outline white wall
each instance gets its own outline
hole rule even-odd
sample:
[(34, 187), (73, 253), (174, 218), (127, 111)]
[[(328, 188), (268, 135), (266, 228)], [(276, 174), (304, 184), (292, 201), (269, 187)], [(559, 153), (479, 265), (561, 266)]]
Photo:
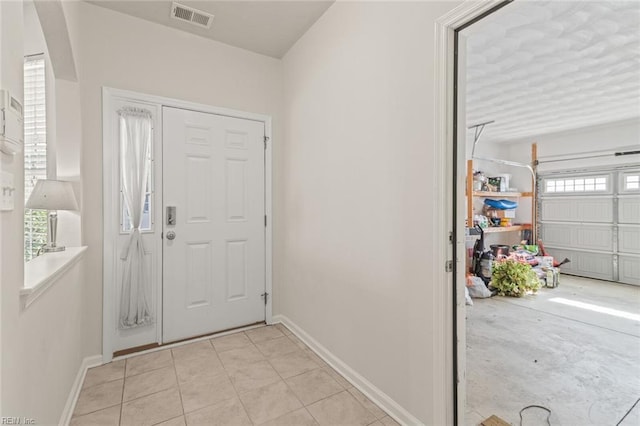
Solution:
[[(22, 309), (18, 292), (23, 285), (23, 216), (24, 192), (23, 155), (17, 155), (13, 158), (2, 154), (2, 169), (13, 171), (16, 187), (16, 207), (14, 211), (0, 213), (2, 233), (1, 243), (2, 249), (0, 275), (2, 307), (1, 317), (2, 331), (1, 340), (3, 348), (0, 368), (1, 374), (1, 414), (7, 416), (24, 416), (33, 418), (40, 424), (56, 424), (59, 420), (68, 395), (83, 358), (89, 354), (84, 344), (82, 328), (85, 322), (82, 316), (84, 277), (82, 260), (58, 279), (56, 283), (28, 308)], [(2, 87), (9, 87), (17, 97), (22, 98), (23, 54), (46, 50), (35, 12), (32, 5), (27, 4), (23, 15), (23, 2), (0, 2), (2, 24), (0, 38), (2, 49)], [(48, 112), (48, 120), (54, 120), (51, 129), (55, 129), (60, 122), (54, 111)], [(49, 77), (52, 83), (54, 78), (50, 73)]]
[[(0, 152), (0, 169), (14, 174), (16, 208), (12, 211), (0, 211), (0, 345), (0, 415), (6, 415), (12, 406), (4, 398), (13, 396), (12, 385), (17, 383), (11, 369), (19, 369), (22, 364), (14, 365), (15, 357), (13, 348), (10, 352), (7, 348), (20, 347), (16, 345), (18, 336), (15, 329), (18, 318), (18, 292), (23, 283), (23, 199), (24, 195), (23, 182), (23, 154), (10, 156)], [(0, 5), (0, 87), (7, 89), (22, 102), (23, 94), (23, 10), (21, 2), (3, 2)]]
[[(7, 411), (7, 405), (4, 401), (4, 396), (11, 392), (9, 375), (5, 368), (11, 360), (7, 353), (7, 349), (15, 342), (14, 337), (13, 325), (9, 320), (15, 320), (15, 304), (17, 300), (18, 291), (23, 281), (22, 257), (23, 237), (23, 205), (20, 201), (24, 198), (23, 179), (19, 178), (23, 175), (22, 155), (11, 156), (0, 152), (0, 170), (14, 174), (14, 179), (16, 207), (13, 211), (6, 211), (0, 212), (0, 396), (0, 414), (4, 415)], [(22, 101), (23, 97), (22, 82), (23, 78), (22, 61), (23, 52), (22, 39), (22, 2), (0, 2), (0, 87), (11, 92), (16, 97)]]
[[(78, 67), (82, 116), (82, 151), (83, 201), (82, 232), (84, 245), (88, 245), (87, 268), (92, 271), (91, 278), (87, 283), (88, 299), (86, 306), (90, 336), (90, 347), (94, 353), (100, 353), (102, 341), (102, 224), (103, 217), (102, 192), (102, 112), (101, 88), (105, 86), (197, 102), (205, 104), (270, 115), (274, 121), (274, 156), (277, 170), (281, 120), (281, 61), (115, 12), (83, 2), (64, 2), (64, 6)], [(274, 187), (278, 187), (280, 173), (274, 176)]]
[(3, 312), (3, 323), (10, 320), (11, 332), (3, 335), (3, 343), (11, 349), (3, 353), (3, 408), (2, 415), (13, 416), (23, 416), (34, 418), (38, 424), (57, 424), (60, 418), (72, 386), (84, 357), (90, 355), (83, 338), (84, 330), (83, 304), (85, 280), (84, 263), (81, 259), (50, 288), (25, 310), (18, 306), (17, 294), (4, 294), (13, 300), (12, 309)]
[[(56, 100), (55, 98), (56, 120), (59, 124), (56, 128), (55, 154), (56, 160), (56, 178), (73, 182), (74, 190), (79, 206), (83, 209), (81, 165), (82, 140), (81, 136), (82, 126), (80, 95), (80, 87), (79, 82), (56, 79), (55, 84)], [(82, 246), (81, 223), (81, 212), (58, 211), (58, 240), (60, 244), (67, 246)]]
[(434, 336), (447, 319), (433, 317), (432, 304), (451, 301), (434, 301), (434, 288), (444, 283), (432, 282), (433, 255), (439, 250), (431, 235), (440, 225), (433, 220), (435, 214), (432, 158), (434, 154), (434, 21), (456, 6), (457, 2), (339, 2), (334, 4), (284, 57), (285, 111), (284, 144), (280, 166), (286, 179), (281, 181), (278, 221), (284, 225), (276, 230), (274, 313), (283, 314), (424, 423), (432, 424), (448, 407), (433, 404), (435, 398), (448, 392), (436, 377), (446, 366), (434, 362)]

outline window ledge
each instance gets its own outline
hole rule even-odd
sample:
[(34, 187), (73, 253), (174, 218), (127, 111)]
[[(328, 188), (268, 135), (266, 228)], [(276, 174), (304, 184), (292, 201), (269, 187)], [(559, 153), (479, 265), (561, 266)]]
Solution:
[(23, 308), (27, 308), (41, 295), (49, 288), (67, 271), (82, 258), (87, 248), (88, 247), (67, 247), (65, 251), (46, 253), (33, 259), (25, 264), (24, 286), (20, 291), (20, 296)]

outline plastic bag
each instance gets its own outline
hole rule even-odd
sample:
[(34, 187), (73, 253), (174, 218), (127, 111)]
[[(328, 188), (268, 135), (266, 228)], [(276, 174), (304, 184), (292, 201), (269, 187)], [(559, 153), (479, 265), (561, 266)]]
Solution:
[(473, 306), (473, 302), (470, 296), (468, 287), (465, 286), (465, 304), (468, 305)]
[(487, 287), (484, 282), (480, 277), (470, 276), (467, 280), (467, 286), (469, 293), (472, 298), (488, 298), (492, 296), (491, 291)]

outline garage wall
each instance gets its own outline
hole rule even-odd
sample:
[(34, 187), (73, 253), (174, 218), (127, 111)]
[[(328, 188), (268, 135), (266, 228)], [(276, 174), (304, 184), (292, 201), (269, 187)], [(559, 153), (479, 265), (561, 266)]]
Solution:
[(86, 304), (88, 327), (92, 330), (90, 343), (94, 353), (100, 353), (102, 342), (102, 198), (102, 105), (101, 90), (103, 86), (140, 92), (273, 116), (274, 158), (274, 187), (278, 189), (280, 178), (278, 160), (281, 123), (281, 61), (136, 18), (83, 2), (63, 2), (78, 68), (82, 114), (82, 144), (83, 206), (82, 227), (83, 243), (89, 247), (87, 253), (87, 270), (92, 271), (92, 279), (87, 285), (88, 300)]
[(448, 400), (448, 390), (437, 375), (447, 366), (435, 362), (434, 336), (446, 319), (433, 317), (433, 305), (451, 303), (445, 300), (434, 300), (434, 289), (443, 282), (433, 282), (434, 268), (432, 257), (439, 249), (432, 235), (440, 225), (434, 222), (436, 189), (434, 185), (434, 21), (458, 5), (454, 2), (336, 2), (284, 57), (285, 141), (281, 166), (287, 179), (282, 181), (281, 218), (287, 227), (276, 232), (276, 280), (280, 294), (274, 311), (288, 318), (425, 424), (443, 424), (448, 404), (433, 404), (438, 400)]
[[(530, 162), (531, 142), (538, 142), (538, 159), (560, 158), (564, 156), (587, 155), (603, 151), (614, 152), (619, 150), (638, 149), (640, 142), (640, 118), (606, 125), (596, 126), (559, 133), (531, 137), (526, 140), (517, 140), (504, 143), (508, 148), (508, 156), (512, 161)], [(609, 166), (640, 162), (640, 156), (636, 155), (623, 158), (619, 157), (602, 158), (586, 160), (559, 162), (540, 165), (540, 171), (565, 170), (604, 166)], [(528, 176), (521, 171), (514, 176), (514, 182), (519, 186)]]
[[(621, 150), (638, 149), (640, 138), (640, 119), (636, 119), (568, 131), (531, 137), (524, 140), (514, 140), (498, 144), (503, 150), (504, 159), (526, 163), (531, 163), (531, 143), (536, 142), (538, 146), (538, 156), (539, 160), (564, 158), (568, 157), (593, 155), (604, 152), (615, 152)], [(539, 173), (557, 170), (571, 170), (636, 163), (640, 162), (640, 155), (625, 157), (614, 157), (556, 162), (539, 165)], [(508, 173), (512, 173), (512, 185), (518, 188), (531, 188), (531, 174), (525, 169), (511, 167)], [(531, 209), (530, 199), (522, 198), (520, 211), (528, 213)], [(530, 221), (529, 215), (517, 217), (523, 221)]]

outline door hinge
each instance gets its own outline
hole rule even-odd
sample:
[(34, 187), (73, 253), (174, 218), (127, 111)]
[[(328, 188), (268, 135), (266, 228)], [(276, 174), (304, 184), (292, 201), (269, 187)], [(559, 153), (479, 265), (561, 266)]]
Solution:
[(453, 244), (453, 232), (449, 232), (449, 240), (450, 244)]
[(265, 298), (264, 299), (264, 303), (266, 307), (267, 304), (269, 293), (265, 292), (266, 293), (261, 294), (261, 297)]
[(453, 260), (447, 260), (445, 263), (445, 271), (448, 272), (452, 272), (453, 270)]
[(269, 137), (265, 136), (264, 137), (264, 147), (265, 151), (267, 148), (267, 144), (269, 140)]
[(264, 226), (267, 227), (267, 215), (265, 215), (264, 218)]
[(160, 236), (162, 240), (164, 237), (163, 236), (164, 234), (165, 233), (161, 232)]

